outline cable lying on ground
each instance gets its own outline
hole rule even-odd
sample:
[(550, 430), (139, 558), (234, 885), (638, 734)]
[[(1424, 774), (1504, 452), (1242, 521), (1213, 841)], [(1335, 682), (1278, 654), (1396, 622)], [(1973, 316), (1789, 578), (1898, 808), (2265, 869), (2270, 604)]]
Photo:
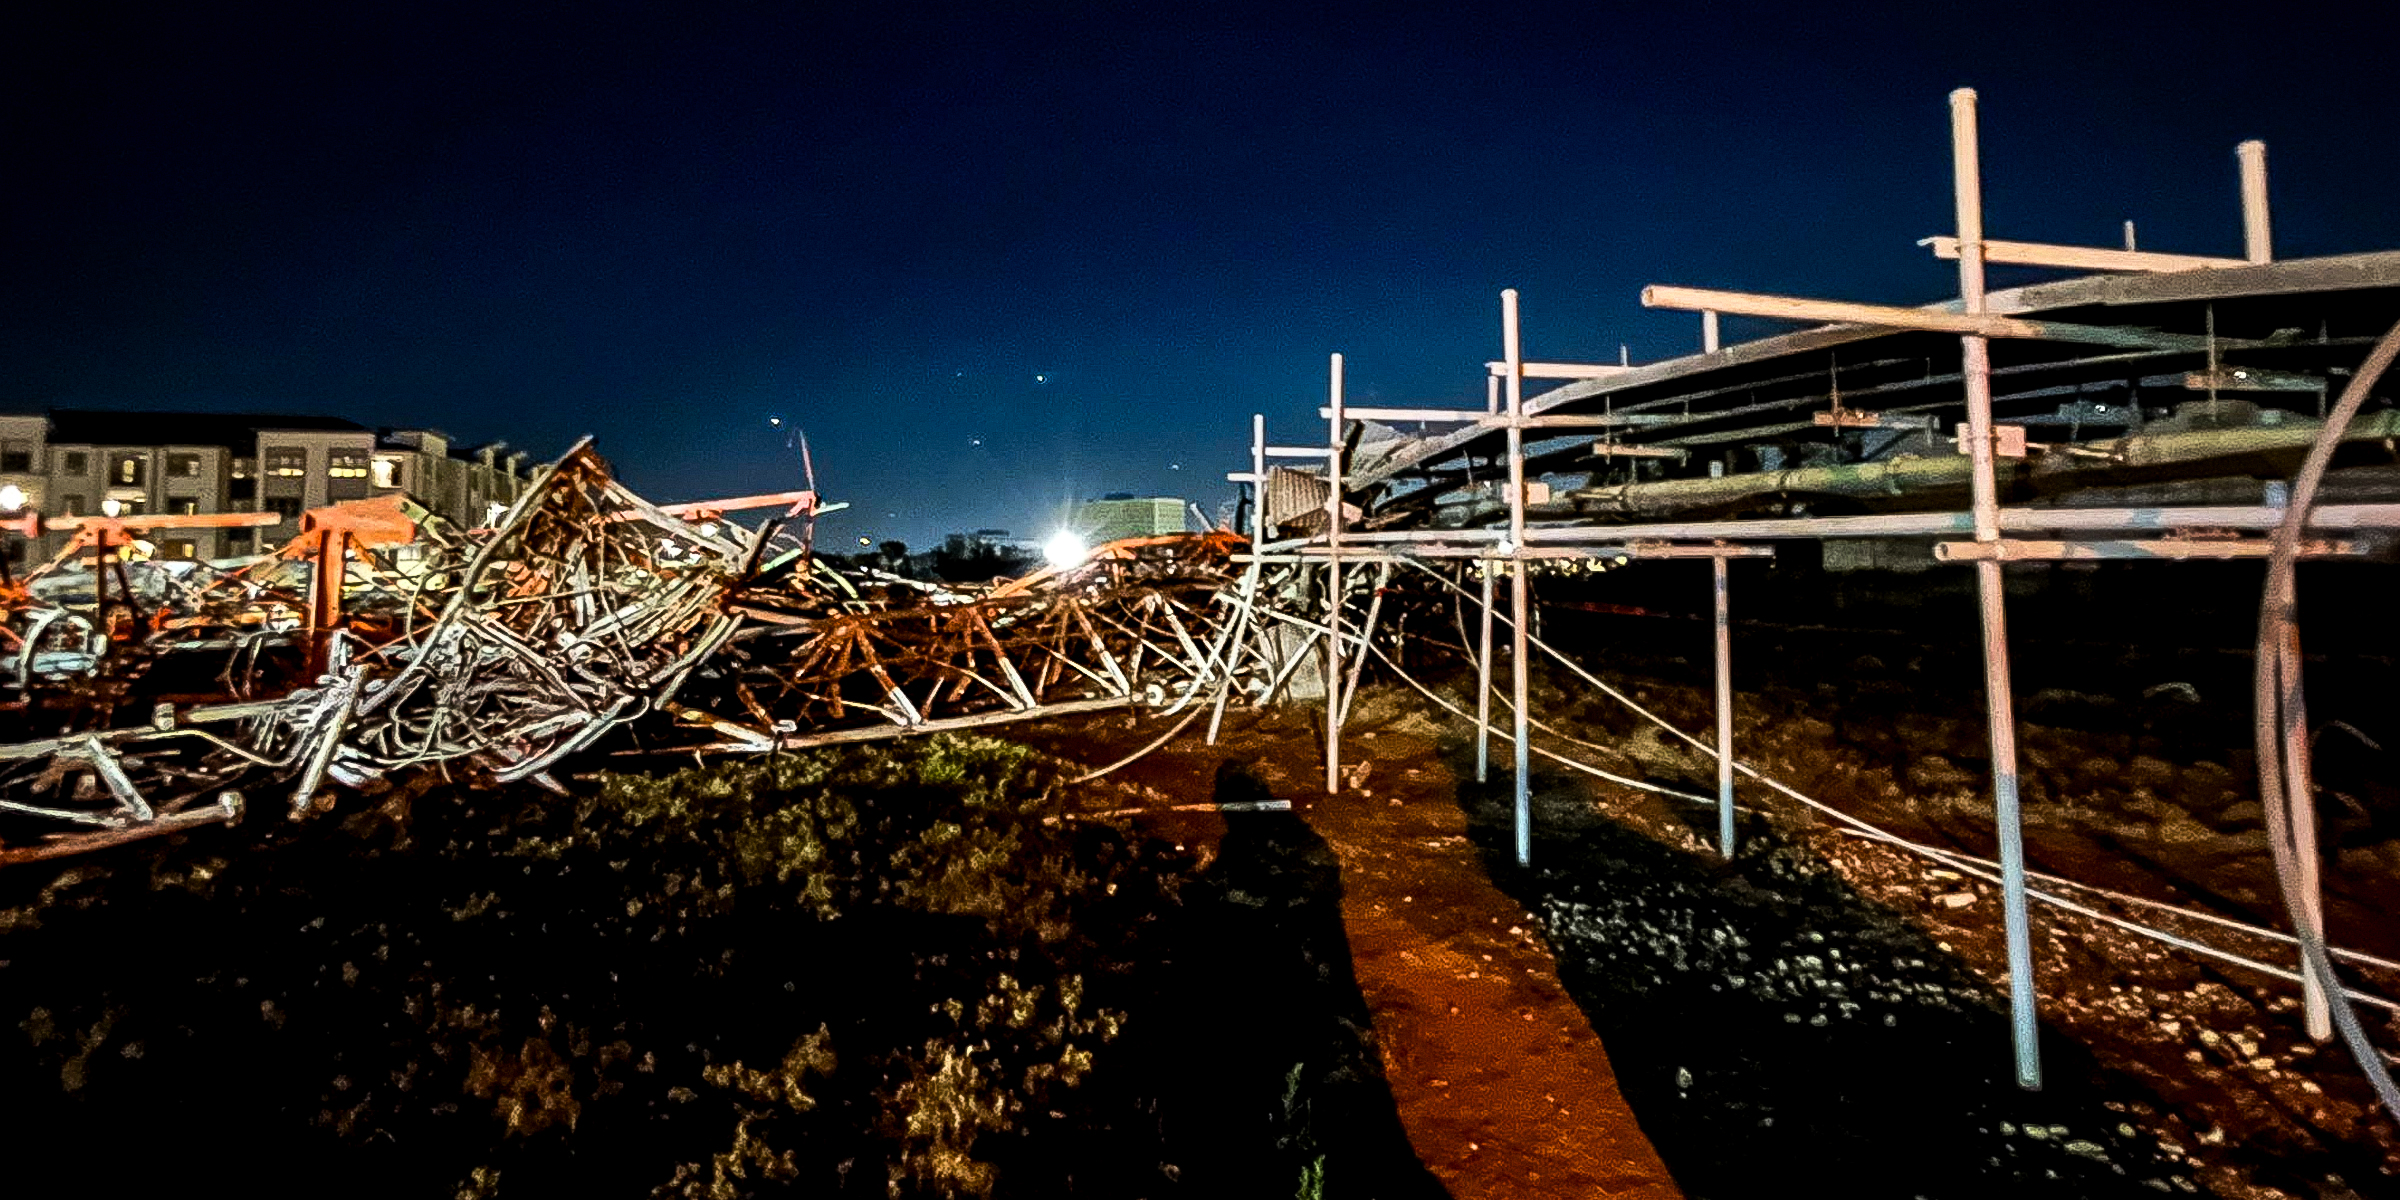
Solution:
[[(1988, 881), (1996, 881), (1996, 877), (1974, 865), (1988, 862), (1910, 841), (1804, 794), (1768, 776), (1750, 764), (1736, 760), (1736, 771), (1815, 811), (1821, 812), (1867, 837), (1887, 843)], [(2028, 891), (2032, 898), (2160, 942), (2252, 969), (2287, 982), (2300, 983), (2300, 974), (2085, 906), (2045, 892)], [(1663, 730), (1713, 758), (1714, 746), (1663, 719), (1529, 632), (1527, 641), (1584, 681)], [(2300, 937), (2161, 902), (2126, 896), (2054, 876), (2040, 875), (2047, 882), (2079, 888), (2288, 944), (2300, 944)], [(2345, 997), (2400, 1014), (2400, 1003), (2345, 987), (2337, 989)], [(2327, 947), (2328, 952), (2359, 963), (2400, 970), (2400, 964), (2345, 949)], [(1705, 804), (1714, 805), (1717, 800), (1636, 782), (1632, 786)], [(1419, 563), (1435, 580), (1464, 594), (1461, 588)], [(1534, 746), (1535, 752), (1564, 762), (1560, 756)], [(1496, 614), (1496, 620), (1506, 623), (1510, 618)]]

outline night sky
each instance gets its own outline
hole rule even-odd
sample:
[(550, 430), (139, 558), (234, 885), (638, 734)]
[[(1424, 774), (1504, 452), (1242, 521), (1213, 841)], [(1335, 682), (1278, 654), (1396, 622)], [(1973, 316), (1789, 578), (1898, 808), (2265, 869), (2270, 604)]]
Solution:
[(36, 6), (0, 35), (6, 105), (0, 405), (318, 411), (508, 442), (547, 459), (590, 432), (633, 485), (662, 501), (800, 486), (788, 428), (806, 429), (824, 490), (857, 505), (829, 533), (927, 540), (987, 524), (1039, 535), (1068, 500), (1117, 490), (1187, 495), (1213, 508), (1246, 458), (1248, 413), (1267, 411), (1273, 437), (1316, 440), (1326, 352), (1345, 351), (1355, 400), (1481, 403), (1481, 362), (1498, 355), (1497, 290), (1523, 290), (1529, 357), (1638, 361), (1696, 350), (1697, 318), (1638, 309), (1637, 288), (1654, 281), (1914, 303), (1952, 293), (1955, 271), (1912, 243), (1950, 228), (1946, 92), (1980, 88), (1991, 235), (2114, 246), (2133, 217), (2147, 249), (2239, 254), (2234, 143), (2268, 141), (2280, 257), (2400, 247), (2400, 99), (2387, 70), (2400, 18), (2329, 15), (2334, 6), (2200, 6), (1944, 6), (1650, 4), (1339, 12), (1329, 6), (500, 3)]

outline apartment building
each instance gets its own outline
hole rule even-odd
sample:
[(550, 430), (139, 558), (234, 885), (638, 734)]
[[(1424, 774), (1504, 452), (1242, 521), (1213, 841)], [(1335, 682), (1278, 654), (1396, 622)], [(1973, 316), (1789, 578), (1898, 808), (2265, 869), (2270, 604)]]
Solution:
[(1128, 493), (1112, 493), (1098, 500), (1087, 500), (1076, 507), (1073, 519), (1074, 528), (1086, 541), (1094, 545), (1119, 539), (1185, 532), (1185, 500), (1169, 497), (1138, 497)]
[[(345, 419), (313, 415), (116, 412), (59, 409), (43, 414), (0, 414), (0, 485), (14, 484), (24, 492), (28, 505), (49, 516), (94, 514), (112, 499), (124, 514), (274, 512), (284, 520), (261, 528), (160, 530), (150, 540), (159, 558), (221, 558), (268, 551), (295, 536), (302, 510), (399, 491), (462, 527), (483, 524), (493, 503), (511, 504), (524, 487), (526, 455), (495, 444), (470, 450), (455, 449), (446, 436), (427, 430), (378, 431)], [(9, 536), (7, 549), (16, 560), (48, 558), (63, 547), (68, 535), (53, 532), (30, 544)]]

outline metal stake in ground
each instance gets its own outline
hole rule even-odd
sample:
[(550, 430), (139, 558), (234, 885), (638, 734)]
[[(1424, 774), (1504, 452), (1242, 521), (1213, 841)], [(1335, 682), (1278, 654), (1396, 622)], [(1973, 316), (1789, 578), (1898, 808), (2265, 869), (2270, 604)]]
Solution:
[[(2019, 785), (2001, 562), (1994, 558), (1977, 561), (1989, 738), (1998, 841), (1998, 857), (2002, 865), (2005, 938), (2017, 1082), (2026, 1090), (2038, 1090), (2042, 1083), (2019, 801)], [(1975, 91), (1962, 87), (1951, 94), (1954, 182), (1961, 294), (1965, 312), (1974, 316), (1986, 310)], [(1985, 337), (1962, 334), (1962, 375), (1965, 387), (1975, 538), (1986, 543), (1999, 540), (1988, 347)]]
[(1506, 447), (1509, 463), (1509, 537), (1503, 548), (1511, 561), (1512, 630), (1512, 681), (1514, 748), (1514, 824), (1516, 857), (1520, 866), (1530, 865), (1531, 836), (1528, 695), (1528, 598), (1523, 549), (1525, 537), (1525, 490), (1523, 444), (1523, 376), (1517, 291), (1509, 288), (1502, 293), (1507, 426)]
[(1728, 558), (1721, 554), (1712, 556), (1714, 621), (1715, 702), (1717, 723), (1719, 838), (1722, 858), (1732, 859), (1735, 849), (1731, 700), (1728, 575)]
[(1492, 683), (1491, 673), (1494, 612), (1496, 560), (1487, 558), (1477, 561), (1481, 572), (1480, 607), (1480, 631), (1477, 656), (1478, 695), (1476, 712), (1477, 730), (1476, 779), (1478, 783), (1487, 782), (1491, 733), (1490, 706)]
[(1327, 526), (1325, 687), (1326, 699), (1326, 794), (1331, 795), (1339, 791), (1342, 657), (1341, 636), (1342, 583), (1339, 545), (1343, 513), (1342, 449), (1343, 429), (1343, 356), (1336, 352), (1329, 357), (1329, 440), (1327, 454)]

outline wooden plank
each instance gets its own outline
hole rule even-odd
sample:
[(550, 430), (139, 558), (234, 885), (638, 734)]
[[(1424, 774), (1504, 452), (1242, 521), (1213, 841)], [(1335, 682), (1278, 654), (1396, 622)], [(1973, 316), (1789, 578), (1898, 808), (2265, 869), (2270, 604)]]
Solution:
[[(2041, 266), (2096, 271), (2166, 272), (2250, 266), (2246, 259), (2156, 253), (2144, 251), (2083, 247), (1986, 239), (1983, 244), (1985, 262)], [(1955, 260), (1959, 253), (1958, 239), (1947, 235), (1922, 239), (1918, 245), (1930, 247), (1937, 259)]]

